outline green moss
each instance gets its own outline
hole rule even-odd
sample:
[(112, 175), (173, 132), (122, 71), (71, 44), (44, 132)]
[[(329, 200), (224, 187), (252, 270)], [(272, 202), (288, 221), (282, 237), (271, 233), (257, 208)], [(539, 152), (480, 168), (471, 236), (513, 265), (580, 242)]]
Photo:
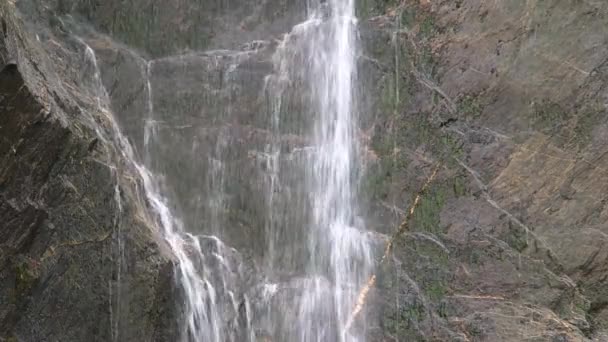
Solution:
[(410, 28), (414, 25), (416, 17), (416, 12), (415, 8), (411, 7), (407, 7), (400, 13), (401, 25), (404, 27)]
[(374, 16), (386, 14), (390, 8), (394, 8), (399, 4), (399, 0), (361, 0), (357, 2), (357, 16), (361, 19), (366, 19)]
[(389, 73), (385, 74), (382, 84), (382, 108), (385, 113), (400, 113), (408, 103), (413, 91), (410, 66), (412, 57), (410, 48), (407, 42), (398, 39), (393, 42), (395, 44), (392, 49), (387, 49), (390, 54), (390, 58), (389, 62), (392, 66), (393, 70)]
[(510, 228), (507, 236), (504, 241), (511, 247), (519, 252), (523, 251), (528, 245), (528, 238), (527, 233), (524, 228), (519, 226), (515, 226), (509, 222)]
[[(369, 171), (363, 182), (365, 192), (376, 198), (385, 199), (389, 195), (391, 183), (395, 176), (406, 171), (409, 161), (405, 147), (409, 145), (410, 127), (408, 121), (399, 114), (403, 106), (407, 104), (411, 90), (406, 78), (409, 73), (405, 72), (403, 78), (401, 74), (385, 75), (382, 87), (381, 98), (382, 111), (386, 114), (387, 120), (384, 127), (378, 127), (372, 139), (371, 146), (379, 160)], [(407, 58), (407, 53), (404, 52), (401, 58)]]
[(554, 303), (552, 308), (554, 312), (556, 312), (560, 318), (567, 319), (572, 318), (578, 316), (585, 316), (591, 307), (590, 302), (575, 289), (571, 289), (571, 290), (563, 292), (559, 299)]
[(462, 159), (464, 156), (463, 144), (459, 139), (453, 135), (448, 134), (444, 134), (441, 138), (441, 150), (437, 152), (440, 157), (448, 167), (455, 168), (458, 166), (456, 159)]
[(440, 302), (446, 295), (448, 286), (447, 283), (449, 275), (449, 254), (441, 247), (433, 242), (426, 240), (418, 240), (407, 243), (412, 246), (413, 255), (411, 255), (413, 265), (417, 268), (410, 272), (414, 279), (421, 287), (428, 299), (435, 304)]
[(390, 188), (389, 188), (393, 170), (393, 166), (389, 157), (382, 157), (379, 162), (371, 167), (363, 181), (363, 192), (369, 196), (376, 199), (386, 199), (388, 196)]
[(415, 323), (424, 318), (425, 312), (424, 306), (420, 303), (414, 302), (389, 313), (385, 316), (382, 323), (386, 332), (393, 336), (397, 336), (408, 339), (408, 341), (424, 341), (423, 337), (419, 335), (415, 328)]
[(395, 275), (391, 268), (395, 266), (389, 263), (384, 263), (380, 265), (380, 269), (377, 272), (377, 276), (376, 287), (382, 291), (391, 291), (395, 285), (398, 285), (398, 280), (395, 280)]
[(15, 280), (15, 291), (17, 296), (20, 296), (30, 291), (33, 287), (37, 281), (39, 277), (37, 267), (35, 261), (28, 259), (18, 261), (14, 264)]
[(412, 127), (407, 131), (408, 139), (408, 143), (414, 146), (418, 146), (423, 145), (427, 147), (424, 149), (431, 153), (436, 159), (441, 161), (450, 167), (458, 165), (454, 158), (460, 158), (464, 155), (463, 145), (459, 137), (432, 126), (426, 118), (431, 114), (421, 113), (422, 118), (416, 120)]
[(470, 95), (466, 95), (458, 101), (458, 111), (461, 117), (467, 120), (472, 120), (477, 119), (481, 116), (482, 110), (482, 106), (479, 101), (478, 97)]
[(584, 297), (579, 295), (580, 296), (575, 296), (574, 301), (574, 307), (576, 312), (580, 314), (586, 314), (591, 308), (591, 302)]
[(576, 116), (576, 124), (574, 128), (573, 137), (575, 141), (577, 146), (581, 148), (587, 146), (591, 142), (593, 130), (599, 122), (608, 115), (608, 113), (601, 110), (596, 111), (592, 111), (588, 110)]
[(446, 293), (446, 289), (442, 281), (435, 281), (425, 286), (425, 291), (428, 297), (431, 301), (437, 301), (442, 300)]
[[(167, 55), (183, 49), (205, 49), (213, 33), (209, 21), (210, 14), (215, 9), (200, 10), (203, 4), (193, 4), (191, 12), (186, 12), (182, 9), (167, 5), (161, 2), (148, 3), (150, 1), (124, 1), (119, 4), (93, 4), (88, 1), (79, 0), (75, 8), (79, 15), (86, 17), (91, 22), (96, 24), (102, 30), (128, 45), (142, 49), (155, 56)], [(64, 5), (60, 10), (65, 13), (73, 8)], [(171, 30), (163, 29), (168, 23), (176, 26)], [(168, 10), (177, 12), (172, 15), (166, 14)], [(170, 18), (179, 18), (178, 23)]]
[(591, 301), (584, 297), (581, 293), (577, 292), (574, 297), (573, 301), (574, 307), (573, 312), (573, 316), (577, 317), (585, 318), (589, 322), (597, 322), (594, 317), (594, 314), (590, 312), (594, 309), (591, 304)]
[(432, 79), (436, 74), (437, 63), (431, 50), (429, 46), (424, 46), (421, 50), (417, 63), (419, 69), (425, 73), (428, 77)]
[(370, 18), (373, 14), (373, 5), (372, 7), (373, 1), (371, 0), (361, 0), (357, 2), (356, 9), (356, 13), (357, 17), (363, 20)]
[(425, 312), (424, 306), (422, 304), (418, 303), (414, 303), (413, 305), (406, 307), (403, 311), (404, 315), (403, 316), (409, 321), (418, 321), (422, 319)]
[(450, 315), (448, 305), (445, 301), (443, 301), (439, 303), (437, 308), (436, 311), (439, 316), (440, 317), (444, 318), (444, 319), (449, 317)]
[(539, 103), (535, 103), (533, 106), (531, 120), (532, 126), (536, 129), (552, 135), (559, 132), (561, 128), (568, 118), (569, 117), (568, 113), (561, 108), (561, 106), (555, 103), (542, 101)]
[(448, 265), (449, 257), (445, 250), (431, 242), (419, 242), (413, 247), (417, 254), (421, 256), (425, 256), (429, 258), (433, 265), (442, 267)]
[(358, 0), (356, 7), (357, 17), (363, 20), (376, 16), (389, 14), (391, 9), (400, 9), (400, 11), (394, 14), (399, 18), (399, 24), (406, 27), (412, 27), (415, 23), (418, 11), (416, 6), (402, 6), (402, 0)]
[(422, 39), (428, 39), (432, 37), (437, 33), (437, 29), (435, 25), (435, 21), (433, 17), (429, 15), (428, 15), (423, 18), (423, 19), (420, 24), (419, 29), (419, 38)]
[(453, 191), (455, 196), (458, 197), (464, 196), (468, 194), (468, 190), (466, 186), (466, 178), (461, 175), (453, 179)]
[(415, 63), (418, 70), (422, 72), (432, 80), (436, 74), (437, 62), (431, 48), (430, 41), (439, 31), (435, 23), (435, 18), (427, 13), (424, 13), (419, 15), (418, 22), (419, 22), (417, 38), (418, 40), (416, 52), (416, 59)]
[(481, 264), (482, 257), (482, 253), (481, 251), (477, 249), (471, 248), (468, 254), (469, 264), (473, 265), (477, 265)]
[(416, 146), (424, 144), (428, 144), (432, 145), (433, 139), (437, 132), (433, 128), (428, 121), (426, 117), (429, 114), (425, 113), (419, 113), (420, 118), (417, 119), (412, 126), (412, 128), (410, 139), (411, 143)]
[(390, 75), (387, 75), (382, 85), (381, 102), (383, 112), (388, 113), (393, 113), (399, 106), (399, 102), (400, 102), (397, 98), (397, 92), (395, 78)]
[[(376, 132), (372, 141), (372, 146), (379, 159), (378, 163), (371, 168), (364, 182), (364, 191), (374, 194), (374, 197), (384, 199), (390, 194), (392, 180), (407, 175), (410, 156), (406, 153), (407, 149), (414, 150), (420, 146), (424, 146), (424, 150), (431, 154), (435, 160), (441, 161), (448, 167), (456, 167), (456, 158), (462, 158), (464, 153), (461, 142), (458, 137), (443, 132), (439, 129), (431, 126), (426, 119), (409, 120), (398, 116), (392, 126), (392, 134), (383, 134), (386, 128)], [(428, 192), (422, 197), (420, 205), (413, 218), (412, 226), (414, 230), (431, 232), (438, 235), (442, 233), (439, 227), (439, 214), (448, 198), (467, 195), (466, 177), (460, 174), (445, 180), (442, 184), (434, 184)], [(423, 112), (420, 116), (426, 116)]]
[(412, 227), (415, 231), (423, 231), (432, 233), (436, 235), (442, 234), (440, 227), (440, 221), (439, 216), (442, 208), (446, 200), (445, 188), (441, 185), (439, 186), (432, 186), (430, 191), (429, 191), (421, 197), (420, 203), (413, 216)]

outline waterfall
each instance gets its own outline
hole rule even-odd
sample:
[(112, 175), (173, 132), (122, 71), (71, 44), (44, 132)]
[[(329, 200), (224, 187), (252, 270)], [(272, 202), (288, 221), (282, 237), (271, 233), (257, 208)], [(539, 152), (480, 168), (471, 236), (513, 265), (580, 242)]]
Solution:
[[(269, 168), (268, 177), (270, 211), (267, 228), (270, 264), (273, 268), (282, 267), (297, 272), (293, 259), (304, 258), (305, 262), (297, 310), (288, 315), (294, 302), (286, 299), (281, 305), (281, 314), (275, 314), (275, 320), (283, 320), (282, 327), (274, 327), (273, 331), (284, 339), (306, 342), (319, 341), (359, 341), (365, 339), (362, 332), (345, 331), (347, 322), (356, 302), (357, 291), (369, 276), (373, 262), (369, 238), (357, 213), (357, 184), (360, 172), (360, 163), (356, 138), (357, 122), (357, 106), (354, 92), (356, 79), (357, 31), (353, 0), (331, 0), (326, 2), (309, 2), (307, 21), (294, 27), (279, 45), (274, 58), (275, 71), (267, 81), (267, 90), (270, 94), (270, 128), (276, 134), (295, 133), (309, 137), (310, 146), (301, 150), (292, 168), (281, 169), (277, 160), (280, 150), (278, 139), (273, 139), (273, 145), (267, 148)], [(275, 193), (281, 190), (281, 186), (293, 189), (278, 200)], [(289, 103), (298, 100), (302, 113), (294, 113)], [(297, 244), (306, 244), (306, 252), (297, 252)], [(295, 218), (300, 212), (307, 212), (306, 219)], [(299, 178), (290, 175), (298, 172), (302, 174)], [(293, 193), (301, 193), (303, 198), (298, 198)], [(299, 124), (290, 125), (295, 119)], [(290, 208), (290, 212), (285, 212), (284, 207)]]
[[(313, 93), (312, 104), (317, 115), (313, 135), (315, 144), (318, 148), (318, 153), (313, 154), (310, 173), (312, 187), (311, 196), (313, 214), (310, 251), (317, 251), (329, 247), (329, 274), (333, 282), (334, 309), (340, 341), (354, 341), (360, 339), (343, 330), (354, 306), (358, 289), (368, 276), (372, 258), (366, 235), (357, 224), (355, 193), (358, 163), (355, 136), (357, 118), (353, 90), (353, 84), (356, 77), (356, 23), (353, 0), (330, 0), (329, 5), (329, 25), (318, 35), (312, 35), (311, 65), (310, 69)], [(327, 262), (323, 260), (315, 260), (314, 256), (320, 255), (313, 252), (311, 266), (315, 268), (326, 267)], [(313, 10), (312, 15), (315, 19), (322, 15)]]
[[(94, 127), (99, 138), (107, 144), (116, 146), (128, 168), (136, 172), (143, 182), (144, 193), (152, 211), (154, 221), (160, 229), (160, 233), (177, 259), (176, 265), (177, 281), (183, 292), (184, 300), (182, 309), (184, 313), (184, 325), (181, 340), (190, 342), (226, 341), (223, 325), (224, 320), (218, 309), (218, 290), (214, 286), (210, 272), (214, 270), (212, 258), (222, 259), (222, 249), (226, 249), (222, 242), (212, 237), (197, 237), (186, 232), (181, 221), (173, 215), (154, 177), (148, 169), (137, 161), (132, 147), (121, 131), (113, 116), (110, 106), (110, 99), (101, 79), (101, 75), (96, 56), (92, 48), (80, 39), (85, 48), (85, 58), (89, 61), (93, 68), (91, 87), (95, 97), (98, 110), (109, 125), (111, 138), (107, 136), (96, 123)], [(221, 292), (229, 296), (232, 292), (228, 289), (220, 288)], [(117, 203), (121, 210), (119, 191), (117, 183)], [(209, 256), (203, 251), (202, 242), (206, 243)], [(148, 120), (152, 123), (153, 117), (151, 106)], [(112, 336), (116, 339), (120, 332), (112, 331)], [(153, 137), (151, 133), (147, 133), (146, 142)], [(148, 64), (146, 72), (150, 73)], [(225, 281), (219, 284), (226, 286)], [(150, 97), (152, 90), (148, 88)], [(113, 324), (112, 329), (118, 329)]]
[[(361, 168), (357, 138), (356, 65), (358, 42), (354, 0), (312, 1), (308, 2), (308, 19), (293, 28), (278, 45), (273, 58), (274, 70), (267, 78), (264, 91), (269, 101), (267, 123), (270, 134), (263, 153), (262, 179), (265, 207), (262, 219), (266, 244), (261, 263), (263, 274), (244, 286), (240, 266), (234, 267), (236, 253), (214, 236), (196, 236), (171, 211), (158, 179), (149, 169), (161, 161), (153, 161), (155, 143), (162, 144), (163, 128), (155, 118), (155, 98), (161, 95), (151, 80), (158, 61), (145, 61), (142, 67), (147, 104), (144, 120), (143, 164), (137, 161), (133, 149), (122, 133), (110, 109), (110, 100), (102, 83), (94, 51), (85, 44), (87, 56), (94, 68), (93, 79), (98, 108), (109, 124), (110, 132), (108, 136), (96, 126), (102, 141), (117, 146), (129, 169), (134, 170), (143, 182), (143, 190), (151, 211), (151, 219), (175, 256), (176, 282), (183, 297), (177, 305), (183, 313), (182, 342), (213, 342), (257, 340), (316, 342), (327, 341), (355, 342), (365, 340), (364, 323), (350, 328), (349, 318), (356, 304), (358, 291), (370, 275), (373, 261), (369, 238), (362, 219), (358, 215), (357, 191)], [(225, 160), (229, 131), (220, 131), (211, 154), (199, 156), (208, 159), (207, 182), (199, 197), (207, 199), (204, 221), (210, 233), (220, 235), (226, 220), (221, 217), (229, 203), (224, 193), (225, 183), (230, 181)], [(218, 51), (217, 59), (232, 61), (225, 73), (229, 76), (250, 53), (232, 56), (226, 51)], [(113, 331), (114, 340), (119, 339), (119, 331)], [(215, 54), (208, 53), (203, 57), (210, 58)], [(260, 179), (252, 177), (251, 183)]]

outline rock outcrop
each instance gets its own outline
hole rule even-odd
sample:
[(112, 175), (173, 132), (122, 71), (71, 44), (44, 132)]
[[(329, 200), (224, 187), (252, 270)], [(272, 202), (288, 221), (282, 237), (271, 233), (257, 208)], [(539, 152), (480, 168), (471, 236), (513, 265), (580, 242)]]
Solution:
[(145, 208), (137, 192), (137, 182), (111, 139), (106, 117), (97, 106), (87, 86), (83, 50), (71, 50), (50, 39), (42, 43), (26, 29), (13, 4), (2, 1), (0, 8), (2, 30), (0, 40), (0, 181), (0, 304), (0, 341), (81, 341), (172, 340), (176, 315), (171, 257), (157, 240)]
[(370, 86), (377, 109), (371, 125), (370, 145), (377, 159), (370, 175), (371, 201), (380, 227), (395, 227), (416, 190), (436, 163), (442, 165), (440, 176), (428, 192), (395, 253), (395, 263), (376, 291), (384, 310), (378, 323), (385, 338), (423, 340), (503, 341), (561, 341), (606, 340), (605, 281), (605, 237), (608, 230), (605, 202), (607, 105), (605, 65), (608, 55), (605, 38), (608, 6), (599, 2), (492, 2), (466, 1), (410, 1), (366, 4), (370, 37), (366, 56), (382, 76)]

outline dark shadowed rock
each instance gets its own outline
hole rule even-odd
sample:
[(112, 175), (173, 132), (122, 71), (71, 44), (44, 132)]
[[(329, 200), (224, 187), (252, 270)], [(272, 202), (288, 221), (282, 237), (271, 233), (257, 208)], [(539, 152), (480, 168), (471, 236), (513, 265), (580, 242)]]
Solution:
[(104, 121), (99, 111), (86, 97), (83, 84), (76, 84), (70, 74), (55, 73), (62, 68), (56, 66), (15, 15), (15, 7), (4, 1), (0, 6), (3, 34), (0, 40), (0, 137), (0, 154), (2, 161), (0, 168), (0, 286), (0, 339), (12, 341), (52, 341), (169, 340), (174, 338), (173, 268), (171, 259), (161, 248), (151, 225), (144, 218), (142, 204), (135, 190), (131, 170), (123, 169), (124, 164), (112, 143), (103, 141), (95, 132), (94, 120)]

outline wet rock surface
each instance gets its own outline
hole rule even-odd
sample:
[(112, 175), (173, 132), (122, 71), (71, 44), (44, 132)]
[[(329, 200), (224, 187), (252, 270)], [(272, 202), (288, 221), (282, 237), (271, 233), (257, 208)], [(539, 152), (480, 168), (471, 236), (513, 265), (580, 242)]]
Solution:
[[(174, 208), (194, 233), (217, 234), (239, 252), (229, 253), (231, 270), (246, 263), (233, 279), (252, 302), (251, 309), (238, 300), (231, 319), (235, 331), (257, 328), (260, 336), (273, 335), (263, 309), (276, 301), (287, 301), (306, 278), (285, 283), (283, 270), (271, 272), (256, 264), (266, 253), (265, 218), (268, 205), (260, 194), (268, 190), (266, 145), (274, 138), (281, 141), (283, 167), (298, 167), (296, 155), (307, 148), (308, 139), (286, 125), (278, 138), (268, 130), (271, 101), (266, 90), (278, 39), (300, 20), (302, 2), (278, 1), (247, 2), (139, 1), (129, 2), (21, 1), (18, 10), (8, 3), (1, 4), (3, 36), (0, 46), (0, 137), (0, 304), (0, 338), (9, 341), (174, 340), (176, 312), (172, 262), (152, 233), (135, 181), (121, 165), (119, 152), (94, 136), (95, 125), (104, 125), (89, 87), (81, 37), (96, 52), (114, 113), (142, 161), (163, 178)], [(367, 166), (360, 192), (366, 227), (378, 233), (379, 246), (398, 227), (416, 193), (436, 163), (441, 165), (439, 176), (422, 199), (407, 232), (397, 240), (389, 263), (378, 270), (378, 282), (365, 308), (369, 341), (605, 341), (608, 328), (607, 281), (608, 188), (607, 37), (608, 6), (600, 1), (363, 1), (359, 3), (361, 54), (359, 58), (361, 142)], [(261, 312), (253, 322), (245, 321), (249, 310)], [(301, 113), (295, 100), (288, 112)], [(115, 201), (118, 184), (121, 207)]]

